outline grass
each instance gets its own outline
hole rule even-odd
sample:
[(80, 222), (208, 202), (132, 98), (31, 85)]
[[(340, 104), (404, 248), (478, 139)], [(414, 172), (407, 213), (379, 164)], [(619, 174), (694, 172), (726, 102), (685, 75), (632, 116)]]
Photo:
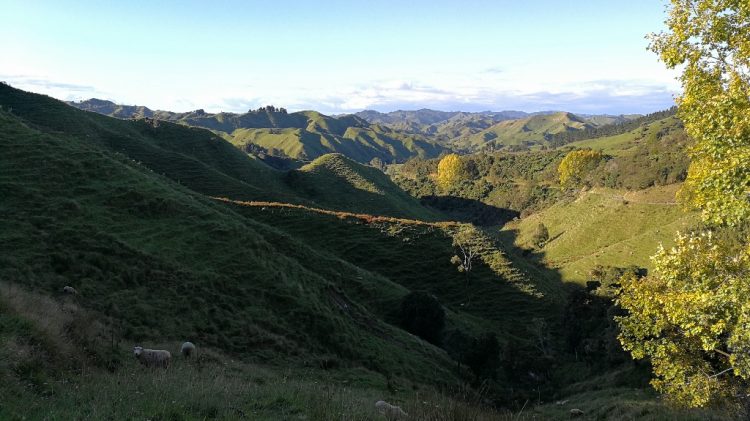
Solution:
[(546, 145), (545, 134), (551, 134), (573, 130), (580, 130), (592, 126), (584, 120), (569, 113), (560, 112), (551, 114), (536, 115), (516, 120), (503, 121), (477, 133), (454, 140), (453, 145), (465, 149), (479, 149), (491, 143), (496, 149), (513, 145)]
[[(340, 312), (333, 295), (347, 297), (349, 292), (341, 289), (342, 279), (362, 278), (361, 283), (374, 286), (371, 299), (395, 304), (407, 291), (390, 281), (293, 238), (265, 224), (258, 223), (154, 173), (127, 158), (112, 155), (87, 142), (45, 134), (29, 128), (5, 112), (0, 113), (0, 163), (6, 169), (0, 177), (3, 198), (0, 224), (1, 278), (52, 295), (64, 285), (72, 285), (82, 293), (84, 306), (118, 322), (121, 337), (137, 340), (186, 337), (249, 360), (284, 361), (303, 366), (332, 353), (342, 365), (362, 366), (418, 381), (456, 381), (446, 354), (372, 315), (364, 304), (349, 300), (351, 312), (368, 321), (367, 329), (350, 314)], [(158, 314), (161, 321), (145, 315)], [(403, 354), (404, 348), (415, 351)]]
[(240, 128), (228, 133), (232, 143), (240, 147), (250, 144), (296, 159), (307, 161), (315, 159), (329, 153), (340, 153), (358, 162), (367, 163), (376, 158), (389, 162), (400, 162), (413, 157), (430, 158), (438, 156), (444, 149), (424, 136), (404, 133), (396, 130), (367, 125), (363, 128), (358, 125), (341, 128), (342, 123), (333, 118), (318, 116), (307, 121), (306, 127), (260, 128)]
[(595, 149), (614, 156), (626, 155), (639, 144), (646, 143), (650, 140), (656, 139), (660, 132), (677, 127), (680, 123), (677, 117), (672, 116), (659, 120), (637, 129), (619, 135), (596, 138), (573, 142), (566, 145), (581, 149), (588, 148)]
[[(50, 98), (24, 93), (2, 85), (0, 91), (0, 270), (0, 394), (0, 418), (229, 419), (377, 419), (371, 408), (375, 400), (384, 398), (400, 405), (416, 419), (534, 419), (536, 411), (565, 414), (538, 401), (556, 394), (527, 379), (537, 356), (535, 345), (544, 322), (552, 333), (558, 325), (564, 291), (553, 269), (546, 272), (498, 246), (486, 231), (472, 234), (481, 251), (469, 276), (461, 275), (451, 263), (455, 224), (421, 220), (430, 216), (411, 199), (399, 195), (385, 177), (339, 156), (326, 157), (299, 171), (296, 181), (253, 160), (209, 131), (167, 123), (117, 120), (68, 108)], [(503, 349), (503, 368), (485, 392), (465, 387), (471, 376), (442, 350), (398, 328), (398, 306), (407, 292), (419, 290), (435, 295), (446, 310), (448, 328), (462, 330), (472, 336), (489, 331), (497, 334)], [(174, 349), (186, 338), (198, 344), (201, 357), (193, 366), (178, 360), (167, 372), (143, 370), (129, 354), (133, 344)], [(311, 192), (302, 180), (314, 180), (311, 186), (329, 186), (333, 194), (357, 194), (358, 203)], [(551, 221), (575, 221), (596, 203), (583, 202), (589, 207), (547, 214)], [(664, 192), (624, 198), (644, 206), (672, 209), (670, 205), (646, 203), (664, 199)], [(81, 294), (74, 298), (60, 293), (62, 286), (73, 285)], [(483, 403), (513, 408), (513, 413), (488, 410)], [(568, 389), (567, 394), (593, 393), (592, 388)], [(374, 217), (367, 209), (380, 209), (393, 215)], [(325, 123), (319, 130), (350, 130)], [(625, 415), (638, 412), (640, 404), (625, 408)], [(370, 196), (384, 199), (371, 203), (361, 200)], [(523, 239), (525, 219), (518, 224)], [(615, 192), (596, 191), (602, 198)]]
[(674, 202), (674, 194), (679, 185), (669, 185), (638, 192), (629, 192), (600, 188), (585, 192), (572, 202), (561, 202), (521, 220), (509, 223), (503, 229), (507, 248), (511, 244), (528, 249), (532, 248), (532, 234), (539, 223), (543, 223), (549, 230), (550, 239), (540, 251), (544, 264), (557, 270), (564, 281), (582, 283), (588, 280), (589, 270), (598, 264), (624, 267), (631, 264), (650, 269), (650, 256), (654, 254), (659, 244), (669, 247), (676, 232), (687, 228), (698, 222), (696, 214), (686, 212)]
[[(176, 355), (168, 370), (142, 368), (132, 356), (128, 345), (109, 341), (109, 327), (101, 323), (86, 323), (94, 314), (77, 305), (74, 297), (51, 298), (4, 282), (0, 287), (0, 385), (0, 418), (9, 420), (22, 419), (139, 419), (202, 420), (206, 419), (309, 420), (378, 420), (373, 403), (382, 399), (401, 406), (417, 419), (440, 420), (480, 420), (503, 419), (504, 414), (483, 406), (470, 390), (455, 389), (452, 398), (429, 387), (409, 388), (361, 369), (280, 368), (242, 362), (209, 347), (200, 345), (196, 359), (186, 361)], [(179, 342), (147, 342), (148, 346), (165, 349), (177, 349)], [(118, 364), (105, 364), (98, 358), (105, 350)]]

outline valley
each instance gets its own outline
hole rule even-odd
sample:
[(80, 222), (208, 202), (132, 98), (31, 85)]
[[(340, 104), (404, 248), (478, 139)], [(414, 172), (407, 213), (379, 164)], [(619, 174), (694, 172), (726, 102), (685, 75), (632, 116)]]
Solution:
[[(417, 419), (564, 419), (574, 406), (591, 416), (627, 418), (648, 413), (655, 418), (722, 419), (721, 412), (680, 410), (664, 404), (648, 387), (648, 370), (612, 346), (611, 298), (585, 289), (600, 273), (632, 267), (650, 270), (649, 257), (660, 243), (669, 246), (674, 233), (698, 226), (698, 215), (675, 204), (675, 193), (685, 178), (687, 138), (675, 116), (634, 124), (642, 116), (582, 118), (568, 113), (417, 114), (329, 117), (313, 112), (291, 113), (271, 107), (241, 115), (164, 112), (92, 101), (74, 106), (0, 84), (1, 245), (0, 286), (0, 392), (15, 399), (0, 405), (0, 417), (50, 415), (54, 418), (139, 418), (147, 415), (167, 419), (332, 419), (345, 412), (352, 419), (375, 419), (368, 405), (381, 398), (398, 403)], [(184, 337), (196, 342), (201, 356), (195, 364), (179, 360), (165, 373), (143, 373), (129, 353), (134, 343), (173, 349)], [(607, 154), (572, 187), (559, 184), (558, 166), (570, 152), (586, 147)], [(600, 123), (633, 125), (626, 132), (576, 141), (556, 148), (548, 136), (606, 126)], [(449, 150), (461, 151), (459, 179), (452, 185), (440, 185), (438, 162)], [(439, 312), (441, 321), (412, 319), (411, 305)], [(69, 298), (59, 291), (71, 284), (81, 295)], [(541, 224), (548, 234), (541, 243), (535, 235)], [(283, 165), (267, 163), (267, 154), (284, 160)], [(583, 307), (574, 297), (592, 295)], [(498, 122), (476, 124), (478, 118)]]

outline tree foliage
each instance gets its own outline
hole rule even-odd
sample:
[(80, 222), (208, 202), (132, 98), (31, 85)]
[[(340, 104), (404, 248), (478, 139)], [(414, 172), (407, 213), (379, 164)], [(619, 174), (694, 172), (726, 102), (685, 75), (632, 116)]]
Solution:
[(452, 245), (458, 250), (459, 254), (455, 255), (451, 258), (451, 263), (457, 266), (458, 271), (466, 275), (466, 280), (468, 283), (469, 275), (473, 267), (473, 262), (480, 254), (486, 245), (477, 229), (472, 226), (467, 224), (460, 227), (458, 231), (453, 234), (453, 238)]
[(455, 154), (449, 154), (442, 158), (438, 164), (437, 173), (437, 184), (444, 189), (448, 189), (453, 186), (454, 186), (467, 177), (467, 170), (459, 155)]
[(630, 315), (618, 318), (621, 328), (620, 341), (635, 359), (650, 358), (656, 378), (651, 382), (658, 391), (665, 392), (678, 402), (691, 406), (704, 406), (716, 398), (732, 396), (741, 388), (745, 390), (750, 376), (750, 261), (750, 249), (736, 254), (714, 239), (709, 231), (698, 235), (678, 236), (676, 246), (669, 250), (661, 248), (654, 257), (653, 275), (640, 279), (629, 275), (622, 279), (622, 292), (618, 302)]
[(412, 292), (404, 297), (401, 307), (401, 325), (408, 331), (434, 344), (439, 344), (442, 338), (442, 334), (445, 323), (445, 312), (443, 308), (434, 296), (424, 292)]
[(549, 239), (549, 232), (547, 228), (544, 224), (540, 222), (536, 227), (532, 235), (532, 240), (535, 246), (542, 248), (546, 243)]
[(604, 158), (603, 154), (599, 151), (589, 150), (574, 150), (567, 154), (558, 167), (560, 182), (563, 186), (575, 186), (581, 183), (585, 175), (595, 168)]
[[(708, 231), (677, 236), (675, 247), (669, 250), (660, 249), (654, 257), (654, 274), (639, 281), (632, 277), (623, 278), (620, 305), (630, 313), (618, 319), (621, 329), (620, 342), (636, 358), (650, 358), (655, 378), (652, 382), (656, 389), (665, 392), (677, 402), (690, 406), (702, 406), (723, 398), (747, 400), (750, 377), (750, 250), (747, 237), (738, 243), (719, 241)], [(679, 114), (689, 135), (695, 139), (687, 179), (680, 193), (680, 199), (700, 209), (709, 229), (724, 226), (732, 227), (748, 222), (750, 213), (750, 2), (735, 0), (672, 0), (667, 24), (670, 31), (652, 36), (652, 48), (670, 68), (682, 67), (683, 94), (678, 100)]]

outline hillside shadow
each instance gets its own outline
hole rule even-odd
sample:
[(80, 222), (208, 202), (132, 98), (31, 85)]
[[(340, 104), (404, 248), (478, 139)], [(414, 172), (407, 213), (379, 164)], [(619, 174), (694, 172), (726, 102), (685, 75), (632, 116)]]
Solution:
[(445, 214), (454, 220), (471, 223), (478, 226), (489, 226), (502, 225), (520, 216), (519, 212), (486, 204), (478, 200), (464, 198), (453, 196), (425, 196), (420, 199), (421, 204), (437, 210)]

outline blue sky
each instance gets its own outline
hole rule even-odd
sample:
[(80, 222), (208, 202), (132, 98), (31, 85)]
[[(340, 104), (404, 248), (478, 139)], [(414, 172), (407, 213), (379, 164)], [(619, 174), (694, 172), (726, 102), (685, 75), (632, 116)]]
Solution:
[(561, 110), (583, 113), (645, 113), (668, 107), (679, 88), (674, 72), (668, 71), (647, 48), (646, 34), (662, 30), (665, 4), (658, 0), (633, 0), (622, 2), (606, 0), (448, 1), (337, 1), (315, 2), (289, 1), (181, 1), (152, 3), (135, 1), (79, 1), (73, 2), (0, 0), (0, 79), (16, 87), (72, 101), (94, 97), (176, 111), (204, 110), (241, 112), (271, 103), (291, 110), (314, 109), (333, 114), (371, 108), (382, 111), (425, 108), (472, 111), (517, 109), (522, 111)]

